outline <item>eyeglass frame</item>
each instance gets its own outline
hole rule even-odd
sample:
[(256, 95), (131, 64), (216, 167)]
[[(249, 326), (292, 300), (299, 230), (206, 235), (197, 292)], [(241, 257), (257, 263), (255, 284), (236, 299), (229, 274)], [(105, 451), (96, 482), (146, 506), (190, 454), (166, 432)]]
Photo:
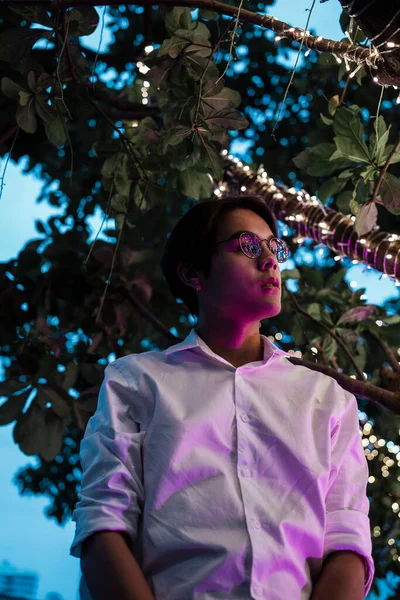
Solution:
[[(254, 233), (250, 231), (243, 231), (238, 235), (231, 237), (226, 240), (220, 241), (215, 243), (215, 245), (239, 239), (239, 245), (242, 252), (245, 256), (252, 259), (256, 259), (261, 255), (262, 251), (262, 244), (261, 246), (262, 241), (266, 241), (268, 248), (273, 255), (277, 257), (278, 256), (271, 250), (270, 246), (270, 242), (274, 239), (276, 239), (283, 243), (288, 249), (288, 255), (284, 262), (277, 259), (280, 264), (282, 264), (288, 260), (289, 256), (289, 247), (287, 243), (276, 235), (273, 235), (269, 238), (261, 239)], [(245, 234), (250, 234), (254, 236), (258, 241), (258, 245), (261, 251), (258, 256), (252, 257), (248, 256), (244, 251), (242, 247), (241, 241), (240, 237)]]

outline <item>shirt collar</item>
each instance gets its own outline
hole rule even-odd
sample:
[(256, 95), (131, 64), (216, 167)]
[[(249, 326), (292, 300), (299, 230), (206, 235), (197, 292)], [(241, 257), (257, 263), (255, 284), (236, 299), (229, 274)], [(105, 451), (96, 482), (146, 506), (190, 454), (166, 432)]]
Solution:
[[(183, 341), (172, 346), (164, 350), (164, 354), (172, 354), (183, 350), (198, 349), (223, 361), (225, 359), (214, 353), (193, 328), (192, 328), (189, 334)], [(264, 342), (264, 352), (263, 363), (267, 362), (271, 358), (280, 356), (291, 357), (291, 354), (279, 349), (264, 335), (260, 334), (260, 335)]]

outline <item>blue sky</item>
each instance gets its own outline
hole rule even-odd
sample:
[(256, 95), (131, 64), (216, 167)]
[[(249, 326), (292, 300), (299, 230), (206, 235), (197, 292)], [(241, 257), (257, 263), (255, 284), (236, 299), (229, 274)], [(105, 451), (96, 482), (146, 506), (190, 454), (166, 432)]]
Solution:
[[(5, 427), (0, 427), (0, 453), (3, 458), (0, 462), (0, 513), (3, 517), (0, 541), (0, 563), (4, 558), (17, 568), (36, 571), (40, 576), (38, 599), (43, 600), (48, 592), (59, 592), (65, 600), (76, 600), (79, 578), (79, 561), (69, 556), (69, 548), (75, 530), (71, 522), (62, 528), (45, 518), (43, 511), (48, 502), (43, 498), (19, 497), (16, 487), (11, 483), (16, 470), (35, 461), (22, 454), (12, 440), (12, 425)], [(12, 161), (8, 164), (0, 207), (0, 261), (7, 261), (16, 256), (25, 243), (38, 235), (34, 227), (36, 218), (44, 221), (52, 215), (61, 214), (61, 210), (36, 202), (42, 182), (33, 175), (22, 175), (24, 158), (16, 166)], [(389, 279), (379, 279), (379, 274), (372, 270), (364, 272), (364, 265), (357, 265), (350, 269), (347, 277), (355, 289), (365, 286), (369, 303), (381, 303), (386, 297), (398, 297), (399, 291)], [(340, 5), (337, 0), (330, 0), (322, 5), (317, 1), (308, 29), (313, 29), (320, 35), (339, 40), (342, 36), (339, 25)], [(308, 14), (307, 10), (312, 4), (311, 0), (278, 0), (275, 6), (271, 7), (269, 13), (293, 25), (305, 26)], [(85, 46), (98, 50), (100, 27), (96, 33), (84, 39)], [(102, 215), (98, 212), (90, 221), (94, 235), (99, 227)], [(105, 30), (103, 36), (102, 51), (110, 40), (110, 33)], [(0, 175), (2, 175), (5, 163), (5, 158), (0, 163)], [(102, 15), (104, 7), (98, 9)], [(380, 595), (380, 600), (386, 596)]]

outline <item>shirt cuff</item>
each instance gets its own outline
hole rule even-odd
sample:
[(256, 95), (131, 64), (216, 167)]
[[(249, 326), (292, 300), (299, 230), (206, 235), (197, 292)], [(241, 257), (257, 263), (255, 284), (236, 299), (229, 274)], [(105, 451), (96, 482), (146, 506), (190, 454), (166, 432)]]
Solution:
[(367, 596), (371, 588), (375, 572), (375, 566), (372, 557), (372, 544), (370, 530), (370, 521), (368, 516), (361, 512), (349, 509), (341, 509), (327, 514), (324, 545), (324, 558), (329, 554), (336, 551), (345, 550), (350, 550), (355, 552), (363, 557), (365, 566), (365, 575), (364, 586), (365, 584), (364, 598)]
[[(82, 545), (85, 540), (93, 534), (100, 531), (120, 531), (127, 534), (131, 541), (131, 549), (133, 549), (137, 531), (132, 531), (132, 526), (130, 526), (122, 520), (111, 519), (100, 512), (91, 510), (90, 518), (84, 517), (78, 514), (79, 521), (78, 519), (75, 535), (70, 550), (70, 555), (80, 559), (81, 555)], [(77, 521), (76, 514), (74, 514), (72, 521)], [(80, 510), (76, 509), (75, 513)], [(80, 509), (82, 511), (86, 509)]]

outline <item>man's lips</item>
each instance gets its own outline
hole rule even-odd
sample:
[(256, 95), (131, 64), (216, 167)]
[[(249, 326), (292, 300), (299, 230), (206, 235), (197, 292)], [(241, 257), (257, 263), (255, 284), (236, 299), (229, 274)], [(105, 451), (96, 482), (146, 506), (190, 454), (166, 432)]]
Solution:
[(274, 277), (270, 277), (268, 278), (262, 282), (261, 287), (263, 287), (267, 285), (272, 285), (279, 289), (280, 289), (280, 283), (278, 279)]

